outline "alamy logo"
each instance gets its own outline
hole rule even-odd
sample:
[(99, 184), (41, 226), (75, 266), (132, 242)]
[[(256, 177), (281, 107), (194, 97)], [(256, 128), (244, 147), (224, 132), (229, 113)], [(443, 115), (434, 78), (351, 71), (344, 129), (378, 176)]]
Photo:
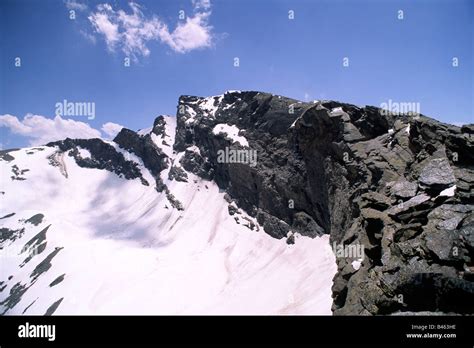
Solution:
[(219, 163), (234, 163), (249, 164), (251, 167), (255, 167), (257, 163), (257, 151), (249, 149), (230, 149), (227, 147), (225, 147), (225, 150), (218, 150), (217, 152), (218, 156), (217, 161)]
[(55, 325), (41, 325), (29, 324), (27, 321), (25, 325), (19, 325), (18, 330), (18, 338), (46, 338), (50, 341), (55, 341)]
[(349, 245), (337, 244), (334, 242), (332, 247), (333, 249), (334, 255), (338, 258), (347, 258), (363, 260), (365, 256), (364, 247), (362, 244), (355, 244)]
[(384, 102), (380, 104), (381, 114), (385, 116), (393, 114), (405, 114), (413, 116), (420, 116), (420, 103), (416, 102), (396, 102), (389, 99), (388, 102)]
[(95, 102), (70, 102), (65, 99), (61, 102), (55, 103), (55, 116), (87, 116), (88, 120), (93, 120), (95, 117)]

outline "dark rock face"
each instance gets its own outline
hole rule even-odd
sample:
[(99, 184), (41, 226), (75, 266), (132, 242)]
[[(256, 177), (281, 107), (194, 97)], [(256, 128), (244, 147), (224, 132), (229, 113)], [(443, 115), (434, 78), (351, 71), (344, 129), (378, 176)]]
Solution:
[(416, 183), (414, 183), (407, 181), (403, 180), (398, 182), (393, 185), (391, 189), (391, 193), (395, 196), (403, 199), (406, 198), (410, 198), (415, 196), (417, 192), (418, 187)]
[[(455, 127), (421, 116), (387, 114), (374, 107), (358, 107), (333, 101), (307, 103), (259, 92), (231, 92), (219, 97), (205, 98), (181, 96), (178, 107), (175, 151), (186, 151), (180, 162), (184, 169), (215, 182), (228, 193), (238, 206), (257, 219), (267, 233), (276, 238), (286, 238), (289, 243), (294, 243), (293, 232), (313, 237), (323, 233), (330, 233), (332, 244), (344, 249), (362, 247), (363, 255), (336, 256), (338, 268), (333, 287), (333, 314), (394, 314), (419, 312), (474, 313), (474, 251), (473, 236), (474, 214), (474, 126)], [(257, 151), (256, 166), (243, 163), (219, 160), (219, 151), (223, 149)], [(227, 136), (212, 131), (219, 123), (239, 128), (238, 135), (249, 141), (247, 147)], [(190, 150), (189, 146), (197, 146), (199, 153)], [(359, 266), (353, 266), (356, 260), (361, 261)]]
[[(322, 184), (324, 173), (318, 166), (308, 168), (300, 153), (296, 152), (292, 136), (288, 130), (297, 117), (313, 105), (299, 102), (291, 99), (258, 92), (236, 92), (213, 98), (202, 98), (183, 96), (179, 99), (176, 138), (174, 149), (178, 151), (187, 151), (181, 161), (183, 168), (207, 179), (215, 180), (220, 187), (227, 190), (241, 207), (258, 220), (269, 234), (278, 238), (285, 237), (296, 220), (295, 228), (302, 233), (313, 236), (327, 229), (329, 222), (329, 215), (325, 203), (326, 192)], [(219, 150), (229, 149), (233, 151), (245, 149), (238, 142), (233, 143), (228, 137), (213, 133), (213, 128), (219, 124), (236, 125), (241, 131), (241, 135), (247, 139), (251, 149), (256, 151), (258, 158), (255, 167), (242, 163), (218, 163)], [(199, 147), (200, 155), (186, 149), (193, 145)], [(306, 219), (297, 218), (305, 213)], [(312, 231), (314, 226), (318, 232)]]
[(155, 120), (153, 126), (152, 133), (162, 138), (164, 138), (166, 134), (166, 132), (165, 128), (166, 122), (163, 116), (158, 116)]
[[(144, 185), (150, 185), (143, 177), (136, 163), (126, 160), (123, 155), (115, 150), (114, 147), (106, 143), (99, 139), (73, 139), (67, 138), (67, 139), (60, 141), (48, 143), (46, 146), (52, 147), (57, 146), (62, 153), (70, 150), (69, 155), (73, 157), (78, 165), (85, 168), (91, 168), (104, 169), (115, 173), (128, 179), (132, 179), (139, 178)], [(82, 158), (79, 152), (78, 147), (86, 149), (90, 152), (91, 156), (90, 158)]]
[[(124, 149), (135, 154), (142, 159), (143, 163), (147, 169), (149, 169), (152, 175), (156, 177), (159, 177), (160, 172), (168, 166), (166, 161), (167, 157), (160, 148), (155, 145), (149, 134), (142, 136), (139, 135), (135, 132), (125, 128), (121, 130), (114, 139), (114, 142)], [(154, 130), (159, 128), (159, 126), (155, 125)]]
[[(153, 141), (150, 134), (140, 135), (135, 132), (125, 128), (123, 128), (117, 135), (114, 140), (120, 147), (140, 157), (144, 165), (150, 172), (154, 176), (155, 180), (156, 189), (159, 193), (167, 190), (167, 188), (160, 176), (161, 171), (168, 168), (168, 164), (169, 158)], [(163, 137), (165, 133), (164, 123), (164, 118), (161, 116), (155, 120), (152, 132)]]
[(211, 163), (204, 158), (199, 154), (193, 151), (185, 150), (185, 155), (181, 158), (180, 163), (186, 171), (193, 173), (207, 180), (211, 180), (213, 176), (213, 171)]
[(294, 218), (292, 228), (293, 230), (298, 232), (303, 235), (307, 235), (313, 237), (324, 234), (324, 230), (313, 220), (313, 218), (304, 212), (299, 212), (294, 215)]
[(175, 166), (171, 166), (170, 170), (168, 174), (168, 178), (171, 180), (181, 181), (183, 182), (187, 182), (188, 177), (186, 171), (184, 171), (181, 167)]
[(427, 165), (423, 167), (419, 177), (419, 182), (421, 186), (426, 187), (433, 187), (437, 186), (441, 188), (446, 188), (454, 184), (456, 180), (452, 169), (447, 159), (445, 158), (439, 158), (430, 160)]
[(9, 161), (11, 161), (15, 159), (12, 155), (9, 154), (9, 152), (12, 152), (19, 149), (9, 149), (7, 150), (0, 150), (0, 160)]

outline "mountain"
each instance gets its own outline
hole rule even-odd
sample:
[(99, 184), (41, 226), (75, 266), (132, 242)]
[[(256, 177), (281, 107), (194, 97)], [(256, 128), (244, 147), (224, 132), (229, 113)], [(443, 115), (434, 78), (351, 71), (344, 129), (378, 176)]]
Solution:
[(474, 313), (474, 124), (461, 127), (444, 124), (422, 115), (394, 114), (372, 106), (360, 107), (334, 101), (303, 102), (266, 93), (231, 91), (217, 97), (180, 96), (175, 117), (157, 116), (152, 127), (136, 132), (124, 128), (112, 142), (100, 139), (67, 139), (38, 147), (1, 151), (0, 251), (4, 254), (0, 276), (0, 312), (4, 314), (288, 314), (352, 314), (363, 315), (429, 313), (463, 314)]

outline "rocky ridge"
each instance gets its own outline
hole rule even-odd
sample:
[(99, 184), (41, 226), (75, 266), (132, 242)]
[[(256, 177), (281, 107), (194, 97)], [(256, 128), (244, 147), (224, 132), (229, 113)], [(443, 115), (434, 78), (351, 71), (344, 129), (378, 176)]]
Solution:
[[(474, 125), (459, 127), (441, 123), (422, 115), (394, 115), (372, 106), (360, 107), (334, 101), (318, 101), (307, 103), (266, 93), (236, 91), (213, 97), (180, 96), (177, 110), (177, 124), (174, 145), (165, 141), (165, 125), (161, 116), (156, 119), (150, 134), (140, 134), (124, 128), (113, 141), (121, 147), (136, 154), (156, 179), (157, 191), (166, 191), (174, 208), (182, 209), (162, 181), (165, 168), (169, 180), (187, 181), (187, 172), (214, 181), (229, 194), (229, 215), (242, 208), (270, 235), (295, 243), (295, 233), (312, 237), (328, 233), (335, 248), (363, 247), (363, 255), (337, 256), (338, 271), (334, 279), (333, 292), (333, 311), (335, 315), (354, 314), (370, 315), (426, 312), (474, 314)], [(246, 153), (256, 151), (257, 159), (254, 165), (240, 161), (221, 161), (219, 155), (224, 149)], [(131, 179), (139, 175), (121, 159), (109, 156), (110, 170), (123, 170)], [(82, 140), (95, 158), (107, 149), (93, 146), (94, 140)], [(78, 140), (68, 140), (51, 145), (70, 150)], [(155, 139), (163, 139), (159, 147)], [(171, 144), (172, 150), (162, 150)]]
[[(188, 151), (183, 159), (198, 164), (190, 169), (197, 173), (204, 172), (230, 194), (237, 204), (257, 219), (267, 233), (277, 238), (285, 238), (295, 232), (311, 236), (326, 233), (331, 234), (331, 241), (346, 248), (352, 245), (362, 245), (365, 251), (363, 260), (345, 257), (337, 257), (338, 271), (333, 285), (334, 314), (383, 314), (424, 311), (451, 313), (474, 313), (473, 257), (474, 197), (474, 125), (458, 127), (438, 122), (425, 116), (397, 115), (369, 106), (363, 108), (333, 101), (307, 103), (259, 92), (239, 92), (211, 98), (181, 97), (178, 106), (175, 149), (179, 151), (191, 146), (198, 146), (201, 157)], [(212, 131), (216, 124), (235, 125), (247, 140), (250, 148), (257, 151), (258, 161), (255, 167), (237, 163), (217, 163), (217, 152), (224, 147), (242, 149), (241, 144)], [(354, 261), (361, 262), (355, 268)]]

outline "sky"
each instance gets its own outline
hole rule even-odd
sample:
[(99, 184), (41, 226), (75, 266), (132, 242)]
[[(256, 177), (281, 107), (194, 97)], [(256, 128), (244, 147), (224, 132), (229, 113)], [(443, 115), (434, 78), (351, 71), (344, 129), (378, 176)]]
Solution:
[[(0, 5), (0, 147), (4, 149), (23, 146), (35, 146), (66, 137), (96, 137), (111, 138), (123, 127), (135, 130), (151, 126), (155, 117), (161, 114), (175, 115), (179, 95), (211, 96), (221, 94), (228, 90), (257, 90), (290, 97), (304, 101), (327, 99), (355, 104), (380, 106), (384, 103), (417, 103), (422, 114), (453, 124), (474, 123), (474, 42), (474, 1), (464, 0), (257, 0), (138, 0), (132, 1), (106, 0), (97, 1), (75, 0), (1, 0)], [(64, 102), (87, 103), (90, 112), (58, 110)]]

